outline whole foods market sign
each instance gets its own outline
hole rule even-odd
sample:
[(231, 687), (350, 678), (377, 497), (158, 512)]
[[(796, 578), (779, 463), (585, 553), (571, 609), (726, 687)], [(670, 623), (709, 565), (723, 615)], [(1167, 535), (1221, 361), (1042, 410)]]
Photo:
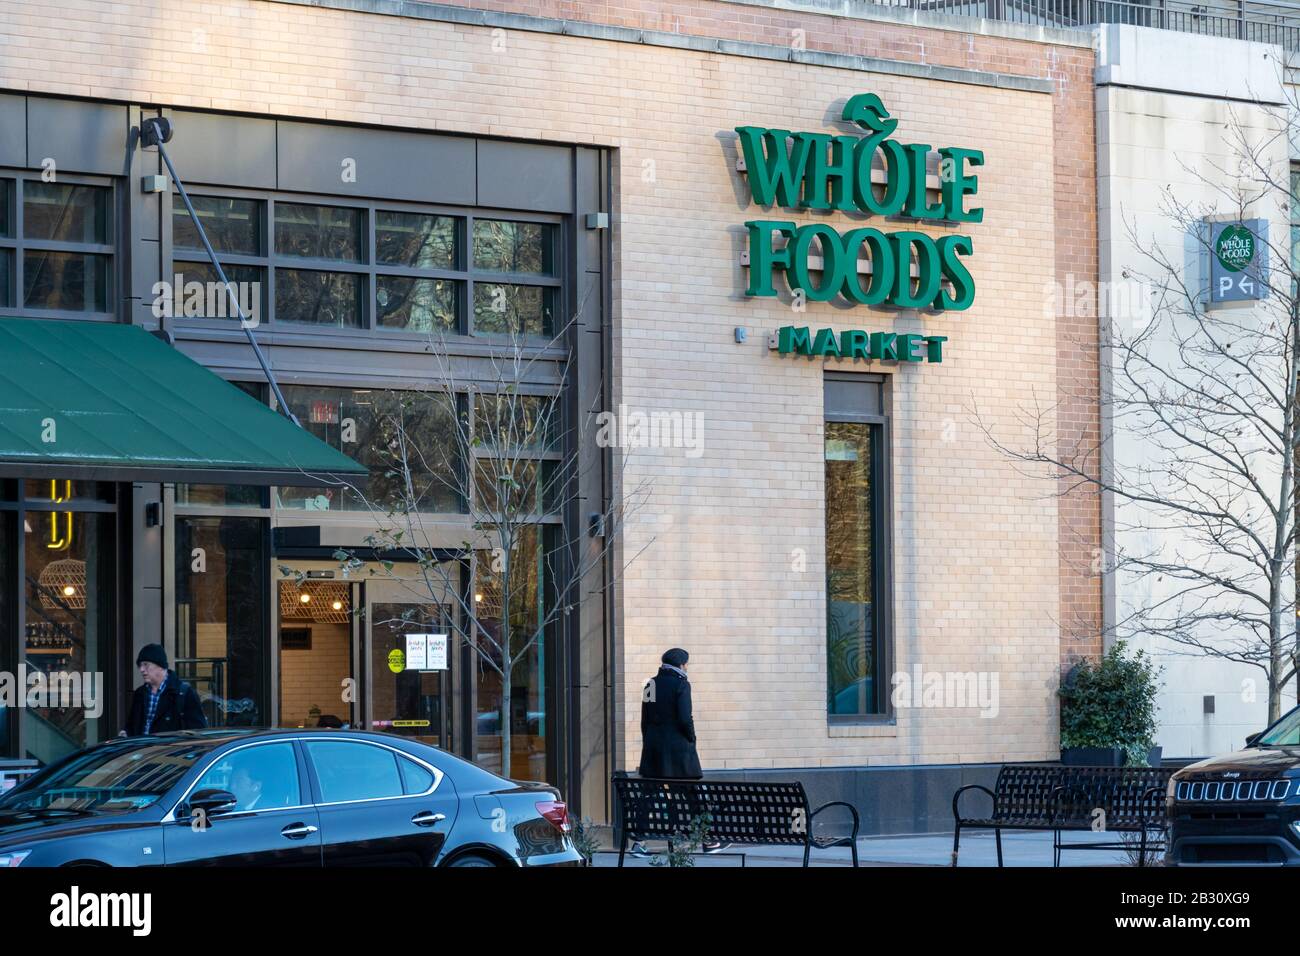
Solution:
[[(759, 205), (948, 223), (981, 223), (984, 211), (968, 202), (978, 191), (978, 179), (970, 170), (984, 164), (982, 151), (955, 147), (941, 147), (936, 201), (930, 198), (927, 158), (932, 150), (930, 144), (903, 143), (891, 138), (898, 124), (874, 93), (850, 97), (842, 112), (843, 119), (863, 129), (863, 137), (744, 126), (737, 128), (751, 195)], [(935, 238), (915, 230), (886, 231), (866, 226), (842, 230), (822, 221), (800, 225), (792, 221), (766, 219), (748, 221), (749, 296), (777, 296), (776, 277), (782, 275), (791, 291), (811, 301), (829, 301), (838, 297), (856, 305), (959, 312), (972, 306), (977, 287), (965, 261), (974, 252), (970, 235), (948, 234)], [(843, 334), (805, 335), (793, 328), (779, 336), (778, 349), (810, 354), (842, 354)], [(925, 348), (904, 347), (909, 357), (923, 351), (929, 361), (941, 361), (940, 338), (918, 337)], [(867, 351), (888, 359), (893, 351), (880, 333), (867, 334)], [(856, 356), (862, 354), (862, 337), (848, 339)]]
[(1210, 222), (1210, 303), (1252, 302), (1266, 298), (1268, 289), (1266, 255), (1268, 223), (1261, 218), (1236, 222)]

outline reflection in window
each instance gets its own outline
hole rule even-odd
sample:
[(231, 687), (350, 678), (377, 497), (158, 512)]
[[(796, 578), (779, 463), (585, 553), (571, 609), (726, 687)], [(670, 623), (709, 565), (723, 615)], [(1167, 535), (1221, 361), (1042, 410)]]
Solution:
[[(109, 673), (112, 669), (116, 553), (113, 514), (69, 511), (30, 512), (24, 514), (25, 550), (24, 587), (26, 619), (22, 660), (30, 672)], [(69, 705), (22, 709), (23, 737), (28, 755), (48, 764), (72, 752), (112, 736), (116, 728), (106, 727), (107, 715), (89, 719), (84, 696), (78, 700), (51, 701)], [(96, 685), (95, 691), (102, 694), (106, 688)]]
[(478, 393), (475, 403), (475, 427), (479, 444), (493, 451), (554, 450), (559, 430), (559, 407), (554, 398), (514, 393)]
[(108, 244), (110, 235), (109, 202), (111, 192), (108, 187), (63, 184), (36, 180), (26, 180), (23, 185), (23, 230), (25, 238), (73, 243)]
[(482, 333), (539, 335), (553, 335), (553, 310), (554, 290), (547, 287), (528, 286), (479, 282), (474, 285), (474, 315), (475, 331)]
[(424, 269), (455, 269), (457, 264), (456, 220), (445, 216), (387, 211), (377, 211), (376, 216), (376, 263)]
[(0, 307), (10, 307), (12, 300), (12, 290), (13, 256), (11, 252), (0, 249)]
[(356, 263), (365, 261), (365, 215), (363, 210), (351, 208), (277, 202), (275, 206), (275, 250), (277, 254), (290, 256), (333, 260)]
[(542, 223), (519, 222), (479, 219), (474, 221), (474, 269), (486, 271), (548, 275), (554, 274), (553, 249), (554, 226)]
[(306, 747), (317, 776), (323, 801), (327, 803), (403, 796), (403, 786), (395, 754), (388, 749), (359, 743), (327, 741), (308, 741)]
[(415, 509), (424, 512), (454, 512), (461, 509), (455, 490), (458, 484), (452, 473), (457, 448), (453, 419), (446, 397), (434, 393), (300, 386), (283, 386), (284, 397), (306, 430), (369, 469), (371, 475), (363, 498), (349, 488), (278, 488), (279, 506), (312, 510), (367, 510), (367, 502), (381, 509), (406, 502), (405, 486), (396, 463), (398, 434), (405, 433), (412, 449), (407, 458), (411, 472)]
[(0, 238), (12, 238), (13, 221), (12, 208), (14, 180), (6, 180), (0, 179)]
[[(217, 252), (254, 256), (262, 254), (262, 204), (259, 200), (210, 196), (193, 196), (191, 200), (208, 240)], [(174, 248), (204, 252), (198, 231), (183, 204), (178, 201), (172, 205), (173, 240)], [(223, 263), (228, 272), (231, 268)]]
[(302, 805), (302, 800), (295, 755), (292, 743), (275, 743), (244, 748), (218, 758), (197, 783), (192, 792), (208, 789), (224, 790), (236, 796), (236, 804), (227, 813), (287, 808)]
[(881, 713), (877, 622), (876, 563), (877, 484), (874, 470), (880, 426), (862, 423), (826, 421), (825, 425), (828, 700), (829, 715), (859, 715)]
[(357, 274), (304, 270), (276, 269), (275, 316), (277, 321), (347, 328), (358, 328), (362, 326), (364, 277)]
[(30, 308), (90, 312), (107, 312), (108, 256), (65, 252), (29, 251), (24, 254), (24, 306)]
[(377, 326), (426, 333), (439, 331), (454, 332), (457, 328), (458, 283), (449, 280), (399, 277), (379, 275), (376, 279)]
[(477, 562), (478, 576), (474, 589), (477, 624), (493, 639), (480, 645), (498, 667), (490, 666), (476, 653), (478, 710), (476, 720), (477, 762), (487, 769), (518, 780), (545, 780), (547, 731), (545, 672), (545, 640), (541, 632), (544, 616), (542, 601), (544, 558), (540, 525), (524, 528), (509, 563), (511, 607), (509, 641), (510, 654), (523, 658), (511, 668), (509, 706), (510, 745), (508, 767), (503, 762), (502, 710), (506, 709), (501, 671), (502, 655), (496, 648), (506, 643), (503, 626), (502, 572), (495, 572), (492, 553), (481, 554)]
[(266, 723), (265, 677), (267, 612), (265, 570), (267, 558), (266, 520), (252, 517), (176, 517), (175, 522), (175, 612), (177, 651), (173, 669), (198, 692), (209, 726), (260, 726)]
[(222, 264), (227, 277), (234, 285), (239, 307), (230, 301), (229, 294), (213, 266), (208, 262), (192, 262), (175, 260), (173, 264), (174, 299), (172, 303), (173, 315), (178, 317), (240, 320), (239, 309), (255, 324), (260, 324), (263, 314), (265, 270), (258, 266)]

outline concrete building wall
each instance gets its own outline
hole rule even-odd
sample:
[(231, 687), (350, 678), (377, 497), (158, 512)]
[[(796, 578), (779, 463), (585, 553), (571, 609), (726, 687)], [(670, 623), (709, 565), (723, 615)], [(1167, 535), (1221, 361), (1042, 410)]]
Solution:
[[(1277, 105), (1284, 101), (1276, 46), (1113, 25), (1099, 31), (1097, 106), (1101, 281), (1122, 289), (1126, 275), (1155, 289), (1183, 283), (1192, 290), (1208, 290), (1208, 261), (1195, 237), (1179, 223), (1169, 192), (1194, 216), (1240, 216), (1237, 196), (1246, 196), (1245, 214), (1269, 220), (1272, 240), (1286, 247), (1287, 213), (1276, 192), (1259, 194), (1251, 171), (1240, 174), (1243, 151), (1233, 143), (1239, 133), (1286, 182), (1289, 158)], [(1240, 748), (1245, 737), (1267, 724), (1267, 683), (1258, 667), (1199, 654), (1139, 628), (1133, 645), (1147, 650), (1164, 671), (1159, 699), (1159, 743), (1171, 757), (1205, 756)], [(1172, 567), (1224, 565), (1186, 526), (1169, 531), (1170, 514), (1114, 496), (1107, 496), (1119, 555), (1162, 556)], [(1137, 611), (1162, 606), (1188, 584), (1175, 574), (1149, 574), (1122, 566), (1112, 577), (1110, 624), (1120, 636), (1131, 634)], [(1190, 319), (1165, 310), (1120, 309), (1112, 316), (1121, 337), (1131, 340), (1154, 320), (1155, 333), (1141, 350), (1182, 380), (1190, 380), (1173, 333), (1190, 334)], [(1132, 404), (1107, 402), (1114, 419), (1113, 470), (1129, 488), (1142, 470), (1159, 466), (1170, 457), (1139, 429)], [(1227, 621), (1202, 627), (1200, 634), (1211, 646), (1228, 649), (1242, 636), (1241, 626)], [(1257, 329), (1267, 318), (1263, 305), (1219, 313), (1225, 336), (1231, 323)], [(1281, 474), (1277, 458), (1260, 452), (1251, 456), (1252, 470), (1263, 488), (1275, 488)], [(1233, 499), (1233, 511), (1271, 540), (1271, 524), (1260, 520), (1259, 503), (1246, 496)], [(1119, 396), (1132, 378), (1119, 368), (1124, 356), (1118, 350), (1107, 367)], [(1200, 467), (1186, 477), (1208, 488), (1218, 477)], [(1212, 605), (1230, 611), (1250, 603), (1216, 597)], [(1161, 481), (1171, 501), (1191, 501), (1170, 483)], [(1203, 697), (1214, 696), (1215, 713), (1204, 714)], [(1261, 413), (1277, 418), (1281, 410), (1260, 406)], [(1164, 256), (1173, 269), (1163, 267), (1153, 256)]]

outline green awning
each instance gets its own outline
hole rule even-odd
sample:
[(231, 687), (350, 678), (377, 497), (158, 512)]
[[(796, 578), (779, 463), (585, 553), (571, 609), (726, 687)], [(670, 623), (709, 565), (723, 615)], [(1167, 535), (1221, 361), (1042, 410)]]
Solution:
[(182, 481), (195, 483), (325, 485), (364, 476), (366, 469), (140, 327), (102, 322), (0, 318), (0, 476), (116, 481)]

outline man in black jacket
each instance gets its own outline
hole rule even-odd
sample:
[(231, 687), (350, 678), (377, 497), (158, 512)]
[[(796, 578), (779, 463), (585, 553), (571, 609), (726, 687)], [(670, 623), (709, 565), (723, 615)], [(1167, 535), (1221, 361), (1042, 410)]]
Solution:
[(690, 687), (686, 672), (689, 654), (681, 648), (673, 648), (662, 654), (660, 670), (644, 687), (641, 711), (641, 726), (643, 749), (639, 770), (641, 777), (699, 779), (703, 774), (696, 747)]
[[(686, 671), (689, 654), (682, 648), (672, 648), (663, 654), (658, 674), (644, 685), (641, 712), (643, 750), (638, 772), (643, 777), (675, 779), (700, 779), (704, 777), (696, 746), (690, 686)], [(704, 852), (715, 852), (726, 847), (717, 841), (706, 840), (703, 846)], [(638, 841), (631, 846), (632, 854), (642, 857), (649, 856), (647, 849)]]
[(122, 736), (137, 736), (186, 729), (199, 729), (207, 726), (198, 695), (193, 688), (169, 669), (165, 650), (161, 644), (148, 644), (141, 649), (136, 662), (145, 684), (134, 691), (125, 730)]

